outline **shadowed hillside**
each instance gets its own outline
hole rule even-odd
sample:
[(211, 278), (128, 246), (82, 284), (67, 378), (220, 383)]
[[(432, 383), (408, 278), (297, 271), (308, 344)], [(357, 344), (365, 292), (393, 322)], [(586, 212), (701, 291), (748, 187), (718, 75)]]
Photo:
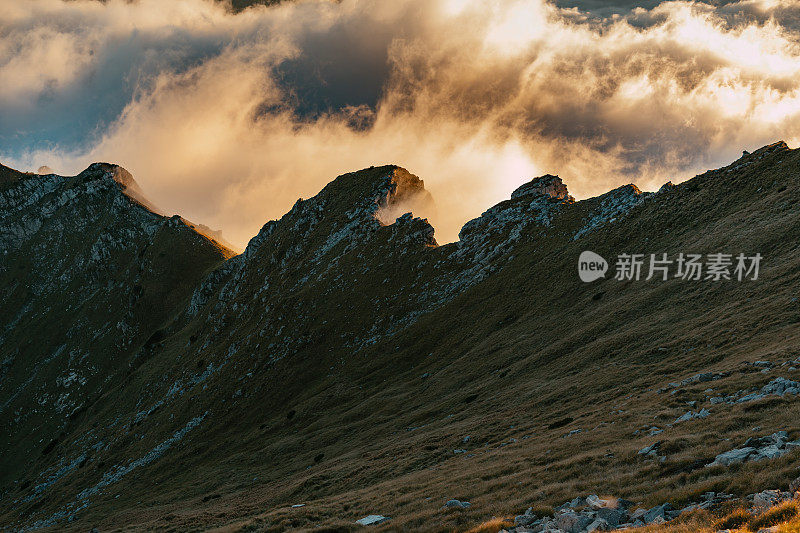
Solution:
[[(0, 522), (12, 530), (30, 527), (75, 530), (224, 528), (268, 531), (321, 526), (349, 530), (368, 514), (391, 517), (378, 529), (468, 529), (494, 517), (518, 516), (530, 506), (541, 517), (574, 496), (612, 495), (647, 508), (668, 501), (677, 508), (713, 491), (742, 496), (768, 488), (785, 488), (796, 476), (797, 449), (784, 446), (780, 453), (722, 465), (716, 459), (750, 439), (786, 430), (786, 441), (800, 437), (798, 399), (792, 386), (772, 387), (776, 379), (797, 380), (800, 349), (798, 230), (800, 226), (800, 152), (778, 142), (684, 183), (644, 194), (632, 184), (577, 203), (557, 176), (537, 178), (462, 228), (459, 242), (438, 246), (428, 221), (406, 214), (389, 221), (384, 216), (430, 200), (420, 179), (397, 166), (375, 167), (337, 177), (315, 197), (299, 201), (280, 220), (267, 222), (241, 255), (235, 257), (176, 218), (156, 216), (123, 193), (113, 167), (97, 163), (75, 178), (15, 174), (3, 167), (0, 180), (0, 280), (4, 298), (0, 398), (3, 441), (0, 468)], [(712, 281), (675, 278), (615, 280), (614, 259), (620, 254), (762, 254), (758, 279)], [(611, 263), (604, 279), (584, 284), (577, 275), (578, 256), (587, 249)], [(472, 503), (468, 508), (442, 506), (452, 498)]]

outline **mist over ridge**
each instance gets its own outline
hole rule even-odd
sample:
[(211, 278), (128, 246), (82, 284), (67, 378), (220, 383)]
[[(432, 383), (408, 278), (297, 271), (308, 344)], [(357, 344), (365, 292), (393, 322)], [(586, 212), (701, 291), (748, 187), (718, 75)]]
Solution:
[(496, 3), (444, 0), (292, 2), (270, 7), (256, 6), (234, 13), (224, 5), (200, 0), (112, 2), (38, 0), (0, 6), (0, 74), (7, 82), (0, 89), (0, 159), (14, 167), (34, 170), (45, 164), (60, 174), (74, 174), (94, 161), (114, 161), (131, 171), (153, 203), (224, 232), (226, 238), (242, 248), (267, 219), (279, 218), (300, 197), (311, 197), (338, 173), (393, 162), (423, 178), (438, 205), (432, 220), (439, 243), (454, 240), (461, 226), (536, 174), (559, 173), (577, 198), (593, 196), (630, 181), (651, 191), (667, 180), (678, 181), (781, 137), (794, 147), (800, 138), (800, 41), (798, 34), (800, 7), (791, 1), (691, 2), (547, 2), (530, 0)]

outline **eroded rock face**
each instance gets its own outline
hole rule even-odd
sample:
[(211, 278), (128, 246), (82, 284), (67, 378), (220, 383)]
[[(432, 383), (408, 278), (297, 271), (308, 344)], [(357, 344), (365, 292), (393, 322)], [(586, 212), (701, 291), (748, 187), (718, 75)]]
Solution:
[(513, 191), (511, 195), (512, 200), (527, 196), (547, 196), (558, 199), (564, 199), (570, 196), (566, 186), (558, 176), (548, 174), (534, 179)]
[(628, 184), (613, 190), (598, 197), (599, 205), (584, 223), (583, 227), (574, 234), (573, 240), (576, 240), (594, 231), (598, 228), (607, 223), (612, 223), (651, 196), (651, 193), (644, 193), (632, 184)]
[[(18, 454), (58, 461), (46, 474), (31, 479), (31, 492), (21, 501), (33, 501), (45, 496), (52, 486), (79, 469), (91, 454), (101, 453), (110, 443), (92, 432), (80, 432), (80, 452), (62, 458), (60, 446), (82, 412), (125, 377), (140, 352), (149, 350), (148, 343), (157, 344), (159, 326), (179, 307), (184, 305), (197, 282), (226, 259), (227, 251), (197, 233), (179, 218), (166, 218), (145, 208), (145, 200), (130, 197), (137, 188), (131, 176), (121, 167), (98, 162), (74, 177), (17, 173), (0, 183), (0, 307), (0, 360), (0, 425), (30, 447), (13, 446), (0, 452), (0, 470), (12, 476), (30, 476)], [(141, 458), (144, 464), (160, 456), (158, 452)], [(168, 447), (166, 435), (161, 435), (162, 449)]]

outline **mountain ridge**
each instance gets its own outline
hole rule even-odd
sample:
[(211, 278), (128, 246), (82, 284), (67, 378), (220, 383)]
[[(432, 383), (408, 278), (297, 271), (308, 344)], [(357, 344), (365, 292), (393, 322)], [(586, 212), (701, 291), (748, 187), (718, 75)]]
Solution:
[[(714, 484), (730, 489), (745, 485), (737, 473), (692, 468), (699, 455), (726, 449), (725, 437), (737, 439), (769, 413), (769, 430), (800, 431), (791, 421), (798, 408), (788, 399), (730, 415), (708, 403), (712, 416), (668, 428), (691, 397), (706, 406), (701, 387), (665, 398), (654, 391), (670, 380), (709, 368), (730, 373), (715, 385), (735, 391), (768, 379), (759, 373), (733, 372), (745, 358), (784, 359), (798, 347), (793, 293), (797, 245), (790, 237), (799, 217), (791, 202), (798, 197), (798, 151), (777, 143), (686, 182), (647, 194), (630, 185), (575, 203), (557, 176), (544, 176), (521, 186), (511, 197), (464, 225), (459, 242), (437, 246), (430, 223), (403, 212), (389, 226), (375, 217), (378, 211), (404, 212), (406, 191), (420, 193), (422, 181), (394, 165), (342, 175), (309, 200), (300, 200), (281, 220), (267, 222), (241, 255), (225, 259), (218, 253), (180, 289), (180, 297), (143, 330), (115, 367), (93, 401), (63, 425), (55, 416), (50, 429), (0, 411), (2, 428), (37, 436), (5, 444), (0, 512), (3, 522), (18, 527), (202, 527), (248, 527), (267, 530), (323, 525), (350, 529), (356, 519), (376, 511), (391, 515), (390, 528), (463, 528), (535, 500), (552, 504), (583, 490), (612, 493), (639, 501), (653, 501), (685, 486), (686, 495)], [(720, 252), (729, 247), (770, 257), (759, 284), (615, 281), (611, 275), (593, 284), (582, 284), (574, 271), (579, 251), (590, 249), (609, 259), (617, 252)], [(34, 367), (27, 404), (49, 409), (57, 393), (93, 376), (74, 356), (72, 366), (46, 376)], [(659, 466), (635, 455), (651, 438), (637, 430), (647, 422), (662, 425), (668, 458)], [(454, 497), (473, 500), (471, 509), (443, 515), (440, 505)], [(774, 463), (769, 482), (786, 478), (791, 470), (788, 456)], [(7, 379), (0, 382), (0, 401), (8, 402)], [(25, 341), (15, 338), (5, 343), (21, 352)], [(50, 385), (75, 373), (68, 387)], [(746, 465), (741, 475), (761, 483)], [(692, 320), (697, 304), (709, 311)], [(17, 353), (8, 366), (13, 384)], [(109, 298), (101, 303), (112, 310), (120, 306)], [(98, 339), (112, 338), (99, 324)], [(756, 331), (746, 335), (748, 322), (757, 322)], [(39, 434), (56, 436), (39, 444)], [(6, 258), (0, 276), (10, 274)], [(29, 360), (43, 360), (40, 348)], [(300, 511), (289, 503), (307, 503)]]

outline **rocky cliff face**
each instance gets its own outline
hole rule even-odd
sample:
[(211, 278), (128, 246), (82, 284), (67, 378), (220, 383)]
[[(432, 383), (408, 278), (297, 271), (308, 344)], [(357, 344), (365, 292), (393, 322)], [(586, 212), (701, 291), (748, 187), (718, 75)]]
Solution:
[[(438, 246), (431, 226), (412, 212), (432, 202), (419, 178), (396, 166), (374, 167), (338, 177), (313, 198), (298, 201), (280, 220), (267, 222), (241, 255), (234, 256), (177, 217), (165, 218), (150, 211), (130, 176), (117, 167), (98, 163), (74, 178), (0, 172), (0, 288), (4, 297), (1, 322), (0, 415), (4, 436), (0, 469), (0, 520), (12, 528), (86, 526), (189, 527), (229, 524), (281, 528), (352, 522), (376, 510), (391, 513), (398, 528), (460, 523), (461, 518), (440, 515), (441, 502), (424, 503), (429, 496), (453, 498), (468, 492), (479, 501), (468, 510), (477, 521), (488, 504), (512, 507), (533, 497), (561, 502), (565, 496), (564, 477), (579, 473), (583, 484), (633, 499), (640, 483), (665, 484), (691, 469), (692, 439), (683, 427), (708, 423), (702, 446), (725, 448), (727, 416), (698, 391), (660, 395), (654, 391), (692, 370), (719, 370), (723, 386), (743, 390), (762, 375), (730, 371), (756, 351), (774, 353), (794, 350), (792, 266), (800, 153), (778, 143), (680, 185), (645, 194), (632, 185), (577, 203), (556, 175), (536, 178), (462, 228), (459, 242)], [(616, 253), (761, 252), (770, 262), (759, 284), (616, 282), (611, 274), (594, 284), (581, 283), (575, 270), (579, 253), (588, 248), (611, 260)], [(675, 461), (661, 477), (627, 443), (649, 437), (639, 426), (667, 419)], [(708, 402), (710, 415), (673, 425), (689, 401)], [(539, 476), (537, 495), (520, 493), (521, 476)], [(753, 332), (746, 324), (760, 317), (766, 301), (775, 309)], [(402, 501), (390, 496), (398, 491), (415, 496)], [(289, 510), (288, 503), (308, 503), (308, 508)]]
[(0, 399), (0, 423), (4, 437), (0, 469), (11, 478), (23, 478), (38, 465), (54, 464), (53, 451), (66, 436), (78, 437), (73, 431), (75, 421), (138, 365), (135, 354), (152, 339), (161, 323), (181, 307), (199, 280), (229, 257), (231, 253), (196, 233), (177, 217), (169, 218), (150, 212), (132, 176), (115, 165), (94, 164), (76, 177), (21, 174), (4, 168), (4, 179), (0, 186), (0, 293), (3, 303), (0, 313)]

